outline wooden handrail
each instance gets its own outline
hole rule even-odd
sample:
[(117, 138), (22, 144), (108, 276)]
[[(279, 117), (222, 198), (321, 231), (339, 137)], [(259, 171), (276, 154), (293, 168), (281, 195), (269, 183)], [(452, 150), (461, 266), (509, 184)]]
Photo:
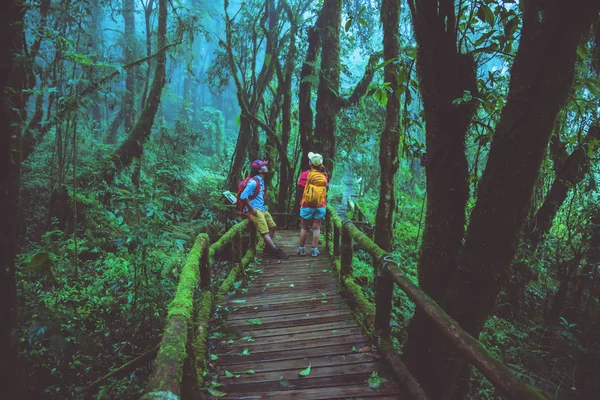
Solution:
[[(376, 304), (375, 327), (367, 327), (373, 329), (378, 338), (386, 342), (390, 331), (390, 317), (392, 305), (392, 293), (394, 283), (432, 320), (434, 324), (456, 347), (463, 356), (468, 360), (497, 388), (508, 398), (513, 399), (533, 400), (546, 399), (535, 387), (522, 382), (500, 361), (491, 354), (471, 335), (460, 327), (458, 323), (445, 313), (443, 309), (421, 289), (412, 283), (400, 269), (387, 252), (383, 250), (349, 220), (344, 221), (340, 229), (332, 221), (336, 221), (339, 217), (333, 208), (328, 205), (327, 212), (329, 220), (327, 226), (334, 230), (343, 229), (341, 236), (343, 243), (337, 244), (334, 237), (330, 245), (335, 249), (338, 245), (345, 249), (351, 247), (353, 242), (371, 255), (376, 262), (374, 266), (376, 278), (375, 287)], [(351, 257), (349, 266), (345, 260), (340, 269), (340, 275), (344, 277), (343, 281), (352, 275)]]
[[(141, 399), (146, 400), (158, 400), (172, 395), (179, 398), (183, 376), (183, 367), (185, 359), (192, 356), (195, 381), (190, 384), (200, 389), (203, 379), (203, 373), (206, 368), (206, 343), (208, 335), (208, 323), (213, 301), (213, 294), (211, 290), (211, 266), (215, 254), (225, 246), (231, 244), (233, 268), (223, 285), (235, 281), (238, 272), (243, 272), (244, 266), (250, 263), (255, 254), (256, 240), (256, 229), (250, 229), (248, 253), (242, 258), (242, 231), (250, 226), (247, 218), (229, 229), (215, 244), (209, 245), (209, 237), (205, 234), (198, 235), (182, 270), (175, 296), (168, 308), (165, 329), (151, 375), (146, 386), (146, 393)], [(195, 290), (199, 286), (204, 289), (197, 297)], [(194, 311), (196, 311), (194, 329), (189, 329), (194, 322)], [(216, 295), (227, 290), (221, 287)], [(192, 348), (193, 353), (188, 355), (187, 348)]]

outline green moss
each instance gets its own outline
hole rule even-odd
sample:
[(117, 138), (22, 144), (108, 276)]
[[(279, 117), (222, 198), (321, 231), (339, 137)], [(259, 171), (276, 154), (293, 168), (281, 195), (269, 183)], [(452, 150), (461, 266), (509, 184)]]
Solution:
[(204, 376), (204, 372), (207, 368), (207, 343), (209, 322), (212, 305), (212, 295), (209, 291), (205, 291), (201, 295), (198, 307), (197, 318), (197, 327), (196, 332), (192, 346), (194, 354), (196, 378), (198, 386), (203, 386)]
[(242, 271), (242, 266), (238, 265), (232, 268), (228, 276), (219, 289), (216, 295), (216, 299), (219, 301), (223, 299), (226, 294), (230, 291), (233, 286), (233, 283), (236, 282), (238, 276)]
[(231, 228), (213, 244), (209, 247), (209, 260), (213, 258), (215, 253), (225, 246), (227, 244), (231, 242), (237, 233), (242, 231), (247, 228), (250, 220), (246, 218), (242, 221)]
[(144, 395), (141, 399), (142, 400), (180, 400), (179, 396), (176, 395), (171, 392), (163, 391), (154, 391), (156, 392), (151, 392)]
[(180, 276), (176, 294), (168, 309), (167, 320), (176, 315), (184, 316), (187, 320), (191, 319), (193, 312), (193, 304), (194, 294), (199, 278), (199, 265), (205, 248), (205, 243), (209, 240), (207, 234), (200, 234), (196, 239), (194, 244), (188, 255)]
[(367, 331), (371, 332), (374, 327), (375, 315), (375, 306), (366, 299), (363, 294), (360, 286), (356, 284), (350, 275), (343, 280), (344, 286), (348, 296), (355, 305), (357, 310), (363, 319), (364, 324)]

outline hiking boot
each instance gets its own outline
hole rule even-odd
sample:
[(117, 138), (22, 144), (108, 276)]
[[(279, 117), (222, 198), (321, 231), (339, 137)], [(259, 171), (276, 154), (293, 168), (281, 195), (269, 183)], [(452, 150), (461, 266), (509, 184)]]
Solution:
[(274, 255), (276, 258), (283, 259), (288, 259), (289, 257), (289, 255), (283, 250), (284, 249), (278, 248), (275, 253)]
[(297, 255), (300, 256), (305, 256), (306, 254), (305, 250), (305, 246), (299, 246), (297, 251)]
[(311, 255), (312, 257), (316, 257), (320, 254), (318, 249), (319, 248), (315, 247), (311, 249), (313, 250), (312, 251)]

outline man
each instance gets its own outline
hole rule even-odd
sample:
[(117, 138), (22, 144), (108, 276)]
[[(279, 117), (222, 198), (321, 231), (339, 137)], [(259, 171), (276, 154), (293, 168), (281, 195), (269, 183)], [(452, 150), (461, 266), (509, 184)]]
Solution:
[[(255, 225), (258, 233), (263, 237), (266, 247), (272, 255), (278, 258), (285, 259), (290, 257), (283, 249), (276, 247), (273, 242), (272, 238), (277, 228), (273, 218), (267, 210), (264, 202), (265, 186), (264, 178), (268, 171), (268, 161), (256, 160), (251, 163), (251, 175), (253, 178), (249, 179), (245, 188), (240, 195), (240, 199), (245, 205), (244, 211), (250, 219)], [(260, 188), (256, 196), (252, 198), (258, 184)]]

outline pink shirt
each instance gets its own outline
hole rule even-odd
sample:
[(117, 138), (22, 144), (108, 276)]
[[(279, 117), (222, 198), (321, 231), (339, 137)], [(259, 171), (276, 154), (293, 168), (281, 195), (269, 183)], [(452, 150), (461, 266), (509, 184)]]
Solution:
[[(297, 183), (297, 185), (302, 187), (303, 188), (303, 190), (306, 185), (308, 177), (308, 174), (310, 170), (307, 170), (302, 172)], [(321, 207), (326, 207), (327, 203), (326, 197)], [(301, 199), (300, 205), (304, 208), (304, 206)], [(328, 182), (328, 176), (329, 175), (325, 174), (327, 181)], [(327, 185), (328, 187), (328, 183), (327, 182)]]

